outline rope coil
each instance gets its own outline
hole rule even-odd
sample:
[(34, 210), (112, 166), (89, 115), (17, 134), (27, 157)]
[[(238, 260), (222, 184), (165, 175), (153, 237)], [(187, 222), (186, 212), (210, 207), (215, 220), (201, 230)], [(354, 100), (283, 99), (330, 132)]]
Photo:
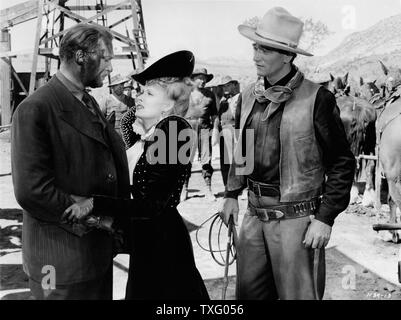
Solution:
[[(225, 267), (227, 263), (227, 258), (225, 258), (223, 253), (227, 253), (227, 248), (229, 250), (229, 254), (228, 265), (232, 265), (236, 259), (236, 252), (235, 245), (237, 235), (236, 234), (235, 228), (233, 228), (231, 234), (229, 233), (228, 245), (226, 249), (221, 249), (221, 244), (222, 232), (224, 224), (223, 220), (220, 217), (219, 213), (215, 213), (210, 217), (203, 222), (196, 231), (196, 241), (201, 249), (210, 253), (214, 261), (219, 265)], [(199, 237), (199, 231), (211, 220), (210, 226), (208, 232), (208, 247), (203, 246), (200, 242)], [(213, 243), (213, 232), (217, 226), (217, 249), (214, 248)], [(217, 252), (221, 256), (218, 258)], [(230, 218), (230, 223), (234, 224), (233, 223)]]

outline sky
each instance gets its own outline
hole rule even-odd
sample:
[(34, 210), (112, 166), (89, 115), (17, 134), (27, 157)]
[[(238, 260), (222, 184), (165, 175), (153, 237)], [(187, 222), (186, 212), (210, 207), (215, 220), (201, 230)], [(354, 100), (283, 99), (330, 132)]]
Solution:
[[(252, 53), (250, 41), (239, 34), (237, 27), (247, 19), (256, 16), (262, 17), (269, 8), (276, 6), (282, 6), (294, 15), (305, 19), (310, 18), (324, 22), (333, 33), (333, 34), (316, 49), (315, 55), (322, 55), (337, 46), (346, 35), (365, 29), (385, 18), (401, 13), (401, 0), (326, 0), (322, 1), (312, 0), (142, 0), (142, 4), (146, 31), (150, 53), (152, 58), (160, 57), (175, 50), (186, 49), (193, 51), (199, 59), (212, 59), (216, 57), (228, 57), (241, 60), (250, 59)], [(32, 49), (36, 22), (32, 21), (11, 28), (12, 50)], [(25, 1), (23, 0), (0, 0), (0, 10)], [(93, 4), (97, 1), (82, 0), (78, 1), (71, 0), (66, 3)], [(114, 4), (120, 2), (108, 0), (106, 4)]]

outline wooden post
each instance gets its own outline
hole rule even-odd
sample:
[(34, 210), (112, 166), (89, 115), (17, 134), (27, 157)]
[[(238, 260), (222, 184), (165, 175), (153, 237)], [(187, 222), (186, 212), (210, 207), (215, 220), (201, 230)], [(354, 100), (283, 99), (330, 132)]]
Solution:
[[(11, 86), (11, 72), (10, 65), (1, 59), (0, 60), (0, 97), (1, 119), (1, 126), (7, 125), (11, 123), (11, 96), (10, 92)], [(7, 52), (11, 50), (10, 35), (8, 29), (2, 29), (0, 37), (0, 52)]]
[(38, 1), (37, 24), (33, 55), (32, 60), (32, 65), (30, 81), (29, 90), (29, 94), (31, 94), (35, 91), (36, 75), (37, 67), (39, 51), (39, 47), (41, 35), (42, 23), (43, 8), (44, 4), (44, 0), (38, 0)]
[(141, 49), (139, 45), (139, 33), (138, 31), (139, 27), (139, 23), (138, 19), (137, 12), (136, 0), (131, 0), (131, 6), (133, 22), (133, 38), (135, 42), (135, 46), (137, 54), (138, 64), (138, 71), (142, 71), (144, 67)]

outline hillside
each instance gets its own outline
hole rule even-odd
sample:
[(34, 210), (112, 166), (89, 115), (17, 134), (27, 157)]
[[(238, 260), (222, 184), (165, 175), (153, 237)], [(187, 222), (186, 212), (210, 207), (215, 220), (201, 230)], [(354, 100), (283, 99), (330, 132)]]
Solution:
[[(396, 15), (385, 19), (365, 30), (351, 34), (342, 41), (340, 45), (325, 55), (307, 58), (301, 56), (296, 60), (296, 64), (306, 73), (308, 77), (315, 81), (321, 81), (328, 80), (330, 72), (336, 76), (350, 72), (349, 80), (355, 85), (359, 82), (359, 77), (363, 77), (366, 81), (372, 81), (376, 79), (380, 81), (384, 77), (378, 60), (382, 60), (390, 69), (401, 67), (401, 31), (401, 15)], [(217, 79), (221, 75), (228, 74), (240, 80), (240, 83), (245, 84), (251, 81), (255, 78), (255, 70), (252, 60), (252, 56), (248, 61), (235, 61), (228, 58), (218, 58), (199, 62), (217, 75)]]
[(383, 78), (383, 74), (380, 65), (377, 61), (382, 60), (389, 68), (395, 68), (401, 65), (401, 35), (399, 31), (401, 28), (401, 15), (395, 15), (379, 22), (373, 26), (365, 30), (354, 33), (345, 38), (339, 46), (324, 56), (318, 57), (314, 57), (308, 60), (304, 58), (299, 59), (299, 63), (306, 73), (313, 77), (330, 73), (336, 76), (349, 72), (350, 76), (353, 81), (358, 81), (360, 76), (369, 81)]

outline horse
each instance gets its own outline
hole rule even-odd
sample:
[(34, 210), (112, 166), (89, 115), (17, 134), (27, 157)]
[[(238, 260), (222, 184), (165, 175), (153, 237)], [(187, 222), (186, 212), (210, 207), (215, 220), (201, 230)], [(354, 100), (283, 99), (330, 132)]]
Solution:
[(393, 67), (391, 68), (387, 66), (381, 61), (379, 59), (379, 61), (383, 74), (379, 81), (378, 85), (382, 90), (382, 96), (388, 98), (389, 98), (396, 89), (397, 88), (401, 85), (401, 68), (395, 68)]
[(359, 89), (360, 95), (358, 96), (369, 101), (374, 97), (377, 96), (381, 96), (381, 93), (379, 89), (376, 85), (377, 80), (375, 80), (372, 82), (365, 82), (363, 78), (361, 76), (360, 79), (360, 87)]
[(348, 96), (350, 92), (350, 87), (348, 84), (348, 77), (349, 73), (347, 73), (342, 77), (334, 77), (330, 72), (330, 80), (326, 86), (327, 89), (337, 96), (341, 96), (345, 95)]
[[(401, 211), (401, 137), (400, 133), (401, 125), (401, 99), (400, 98), (389, 102), (379, 116), (377, 122), (377, 127), (379, 159), (384, 175), (387, 181), (389, 195), (387, 200), (390, 208), (389, 223), (393, 224), (397, 224), (397, 217), (396, 212), (397, 206)], [(393, 237), (393, 242), (399, 242), (399, 237), (397, 231), (392, 231)]]
[[(330, 73), (331, 80), (328, 88), (336, 95), (337, 104), (340, 110), (340, 116), (343, 123), (347, 138), (352, 152), (356, 158), (361, 154), (370, 155), (375, 155), (376, 133), (375, 129), (376, 113), (375, 108), (367, 101), (359, 97), (350, 96), (350, 87), (348, 83), (348, 73), (342, 77), (335, 77)], [(359, 189), (356, 182), (366, 180), (364, 193), (363, 197), (362, 204), (368, 206), (374, 204), (374, 161), (358, 161), (358, 165), (355, 176), (354, 183), (351, 193), (351, 204), (358, 202), (359, 196)]]
[[(389, 221), (392, 225), (398, 222), (396, 212), (397, 206), (401, 211), (401, 137), (399, 133), (401, 128), (401, 73), (401, 68), (388, 68), (383, 62), (379, 61), (385, 78), (382, 85), (385, 93), (386, 101), (384, 105), (378, 113), (377, 125), (376, 125), (379, 161), (383, 170), (383, 174), (387, 181), (388, 191), (387, 200), (390, 208)], [(397, 231), (392, 231), (394, 243), (399, 241), (399, 235)]]

